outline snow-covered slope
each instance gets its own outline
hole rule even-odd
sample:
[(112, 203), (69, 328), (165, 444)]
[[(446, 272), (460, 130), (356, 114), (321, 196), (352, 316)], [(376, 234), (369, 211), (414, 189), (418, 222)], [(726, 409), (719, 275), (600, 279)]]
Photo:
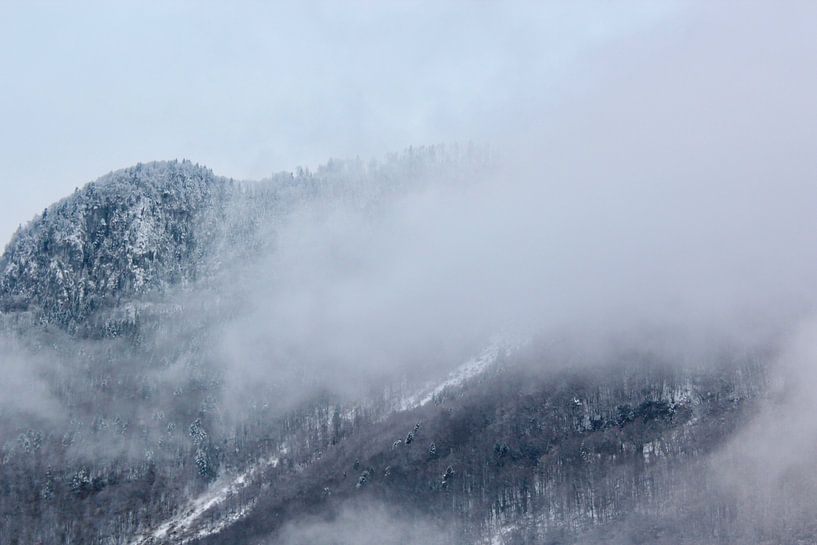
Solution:
[(224, 474), (202, 494), (194, 498), (180, 508), (177, 514), (164, 521), (154, 529), (138, 536), (130, 541), (130, 545), (147, 545), (161, 543), (170, 543), (182, 545), (191, 541), (217, 533), (249, 513), (253, 505), (252, 500), (217, 520), (208, 519), (206, 515), (214, 508), (219, 508), (236, 496), (269, 469), (277, 467), (280, 459), (274, 455), (260, 460), (246, 470), (237, 475)]

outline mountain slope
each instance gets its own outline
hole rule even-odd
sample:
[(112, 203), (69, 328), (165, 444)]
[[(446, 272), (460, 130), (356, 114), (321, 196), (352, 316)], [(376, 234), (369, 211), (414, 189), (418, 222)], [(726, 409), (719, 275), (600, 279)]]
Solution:
[[(439, 184), (468, 184), (487, 164), (479, 153), (422, 147), (375, 164), (333, 161), (314, 172), (281, 173), (259, 183), (236, 183), (186, 161), (150, 163), (111, 173), (50, 207), (15, 235), (0, 260), (0, 342), (6, 374), (37, 386), (39, 411), (0, 402), (0, 533), (5, 543), (204, 544), (312, 543), (316, 528), (331, 535), (347, 535), (348, 527), (377, 520), (385, 543), (601, 543), (613, 535), (616, 543), (719, 543), (744, 540), (753, 530), (746, 499), (713, 485), (712, 458), (748, 421), (767, 397), (766, 355), (727, 354), (715, 364), (668, 361), (648, 351), (611, 351), (602, 362), (573, 361), (542, 337), (523, 342), (490, 341), (470, 360), (441, 361), (434, 373), (413, 375), (398, 367), (382, 381), (346, 392), (302, 374), (321, 371), (301, 361), (264, 361), (265, 376), (239, 376), (250, 371), (249, 350), (225, 351), (224, 338), (244, 326), (256, 294), (247, 272), (273, 279), (279, 231), (289, 220), (327, 216), (340, 207), (371, 219), (399, 198)], [(237, 377), (259, 388), (229, 398)], [(806, 526), (795, 516), (777, 537), (794, 535)]]
[(33, 310), (42, 319), (73, 330), (96, 311), (125, 300), (196, 279), (220, 224), (224, 219), (224, 207), (231, 190), (231, 182), (215, 175), (209, 170), (187, 162), (161, 162), (141, 165), (111, 173), (48, 208), (13, 237), (0, 261), (0, 300), (6, 310)]

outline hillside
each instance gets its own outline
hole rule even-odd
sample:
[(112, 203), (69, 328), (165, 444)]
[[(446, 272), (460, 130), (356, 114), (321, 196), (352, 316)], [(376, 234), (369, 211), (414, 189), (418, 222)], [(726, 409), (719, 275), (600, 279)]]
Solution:
[(10, 377), (39, 386), (32, 406), (1, 404), (0, 534), (4, 544), (45, 543), (156, 544), (207, 543), (308, 543), (320, 531), (343, 537), (368, 520), (383, 520), (370, 532), (394, 531), (381, 539), (396, 543), (605, 543), (694, 543), (767, 542), (798, 533), (810, 522), (791, 505), (781, 535), (756, 535), (746, 498), (714, 485), (712, 460), (759, 409), (766, 395), (766, 354), (727, 354), (716, 364), (673, 362), (648, 350), (611, 352), (604, 361), (578, 365), (560, 361), (550, 344), (535, 335), (522, 342), (484, 339), (483, 350), (467, 361), (442, 358), (428, 367), (396, 368), (365, 387), (337, 389), (305, 360), (270, 361), (264, 376), (252, 375), (248, 360), (272, 356), (225, 348), (258, 295), (251, 278), (274, 279), (279, 232), (292, 219), (329, 216), (340, 207), (371, 219), (399, 198), (442, 184), (469, 184), (487, 166), (477, 151), (422, 148), (373, 164), (334, 161), (314, 172), (283, 173), (261, 182), (234, 182), (186, 161), (149, 163), (111, 173), (54, 204), (15, 234), (0, 261), (0, 321), (4, 328), (2, 349)]

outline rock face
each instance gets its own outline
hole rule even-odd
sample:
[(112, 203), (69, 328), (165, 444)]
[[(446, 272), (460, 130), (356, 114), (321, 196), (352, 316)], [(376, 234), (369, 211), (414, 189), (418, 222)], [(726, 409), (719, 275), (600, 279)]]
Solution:
[(317, 527), (340, 537), (351, 526), (385, 518), (372, 504), (404, 513), (371, 531), (399, 528), (407, 534), (383, 543), (729, 543), (757, 537), (740, 508), (742, 499), (715, 490), (708, 459), (752, 413), (765, 392), (763, 361), (748, 357), (708, 368), (663, 368), (643, 354), (587, 369), (552, 368), (544, 346), (520, 352), (491, 350), (465, 364), (452, 378), (411, 391), (393, 389), (352, 400), (322, 392), (282, 411), (251, 398), (229, 419), (221, 400), (226, 381), (211, 340), (220, 330), (218, 293), (198, 298), (200, 307), (147, 312), (187, 289), (196, 290), (220, 274), (225, 263), (252, 259), (262, 245), (274, 246), (276, 226), (292, 213), (339, 202), (369, 212), (396, 194), (413, 191), (439, 179), (466, 178), (484, 163), (469, 152), (452, 154), (431, 148), (409, 151), (384, 163), (332, 162), (313, 173), (280, 174), (258, 184), (239, 184), (185, 161), (149, 163), (111, 173), (48, 208), (15, 235), (0, 260), (0, 324), (16, 350), (37, 364), (49, 407), (57, 405), (59, 416), (28, 415), (0, 402), (0, 543), (223, 544), (303, 543), (291, 536), (305, 523), (314, 538)]

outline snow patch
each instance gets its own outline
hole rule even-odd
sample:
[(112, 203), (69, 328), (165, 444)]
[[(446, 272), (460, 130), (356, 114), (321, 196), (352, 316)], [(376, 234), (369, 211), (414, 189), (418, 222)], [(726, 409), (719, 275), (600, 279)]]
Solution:
[(279, 459), (276, 455), (262, 460), (255, 465), (238, 475), (231, 478), (226, 477), (219, 480), (208, 488), (203, 494), (192, 500), (176, 515), (167, 520), (147, 535), (142, 535), (131, 541), (131, 545), (145, 545), (163, 543), (170, 539), (176, 544), (181, 545), (219, 532), (248, 514), (252, 508), (252, 502), (229, 514), (216, 522), (208, 524), (204, 523), (204, 515), (210, 510), (222, 504), (248, 486), (256, 476), (266, 469), (278, 467)]
[(437, 396), (442, 394), (445, 390), (461, 386), (466, 382), (483, 373), (498, 361), (502, 356), (507, 357), (518, 350), (527, 343), (527, 339), (504, 335), (494, 337), (486, 348), (476, 356), (470, 359), (451, 372), (443, 382), (435, 386), (427, 388), (403, 399), (400, 404), (400, 411), (413, 409), (428, 404)]
[[(236, 511), (232, 512), (216, 521), (209, 520), (206, 515), (210, 510), (219, 506), (248, 486), (268, 468), (278, 467), (279, 456), (285, 456), (288, 450), (285, 443), (278, 449), (277, 456), (262, 459), (245, 471), (235, 476), (221, 478), (202, 494), (188, 503), (179, 513), (164, 522), (147, 535), (142, 535), (131, 541), (130, 545), (154, 545), (171, 541), (175, 545), (180, 545), (218, 533), (245, 516), (252, 510), (254, 504), (252, 500)], [(508, 336), (496, 336), (481, 352), (458, 367), (441, 383), (426, 388), (401, 400), (398, 410), (403, 411), (410, 410), (430, 403), (434, 398), (448, 389), (457, 387), (485, 372), (502, 357), (506, 357), (519, 349), (527, 343), (527, 339)], [(351, 407), (341, 413), (343, 419), (354, 420), (357, 407)]]

